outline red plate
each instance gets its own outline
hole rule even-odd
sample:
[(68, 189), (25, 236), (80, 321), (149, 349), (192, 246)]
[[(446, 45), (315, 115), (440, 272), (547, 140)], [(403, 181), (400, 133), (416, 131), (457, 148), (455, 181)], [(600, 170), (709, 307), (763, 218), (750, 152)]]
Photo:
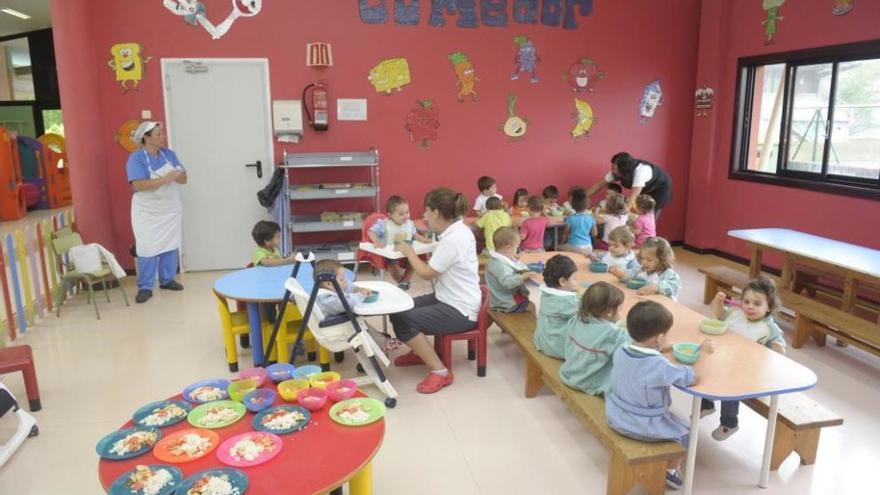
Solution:
[[(218, 459), (224, 464), (236, 467), (250, 467), (265, 463), (277, 456), (280, 452), (283, 446), (281, 438), (274, 434), (266, 432), (258, 432), (250, 431), (230, 438), (221, 445), (217, 452)], [(255, 439), (264, 438), (273, 443), (272, 447), (265, 450), (257, 457), (249, 461), (242, 457), (233, 457), (230, 451), (236, 443), (247, 438)]]
[[(216, 432), (203, 429), (193, 429), (195, 428), (178, 431), (163, 438), (158, 442), (154, 448), (153, 453), (159, 460), (170, 463), (183, 463), (195, 460), (205, 456), (216, 448), (220, 442), (220, 437)], [(171, 452), (175, 443), (188, 434), (196, 434), (203, 438), (210, 440), (210, 447), (196, 455), (182, 454), (178, 455)]]

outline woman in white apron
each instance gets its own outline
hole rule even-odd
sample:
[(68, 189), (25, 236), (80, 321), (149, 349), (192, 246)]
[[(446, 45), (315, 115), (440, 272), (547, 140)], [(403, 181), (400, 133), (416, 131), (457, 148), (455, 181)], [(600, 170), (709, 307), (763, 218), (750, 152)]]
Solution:
[(160, 288), (177, 291), (183, 290), (183, 286), (174, 280), (178, 267), (179, 248), (181, 243), (182, 205), (179, 192), (181, 185), (187, 183), (187, 174), (174, 152), (164, 147), (165, 136), (160, 122), (146, 121), (140, 124), (133, 136), (135, 141), (141, 143), (142, 147), (131, 154), (127, 162), (127, 177), (134, 190), (131, 205), (132, 226), (135, 238), (138, 269), (138, 291), (135, 302), (142, 303), (151, 298), (157, 274), (159, 278)]

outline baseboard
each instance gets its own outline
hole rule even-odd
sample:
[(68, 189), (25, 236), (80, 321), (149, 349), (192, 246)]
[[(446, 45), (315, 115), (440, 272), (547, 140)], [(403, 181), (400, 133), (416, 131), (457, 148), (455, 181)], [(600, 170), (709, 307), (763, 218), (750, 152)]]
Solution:
[[(681, 245), (685, 250), (702, 255), (714, 255), (748, 267), (750, 264), (750, 259), (738, 256), (713, 248), (701, 248), (684, 243)], [(774, 275), (781, 275), (781, 270), (763, 265), (762, 271), (770, 273)]]

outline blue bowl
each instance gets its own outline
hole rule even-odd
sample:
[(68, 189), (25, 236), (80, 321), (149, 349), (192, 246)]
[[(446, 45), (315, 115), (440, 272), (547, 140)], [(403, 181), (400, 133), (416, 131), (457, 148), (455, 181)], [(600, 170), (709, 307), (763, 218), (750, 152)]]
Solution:
[(599, 273), (603, 273), (608, 271), (608, 266), (606, 263), (598, 262), (592, 262), (589, 267), (591, 272)]
[(251, 391), (244, 396), (244, 404), (248, 411), (256, 413), (268, 408), (268, 407), (272, 406), (274, 399), (275, 401), (276, 394), (273, 390), (265, 388)]
[(320, 366), (312, 365), (304, 365), (295, 369), (293, 377), (296, 378), (302, 378), (307, 379), (310, 375), (323, 372)]
[(266, 369), (270, 378), (275, 384), (293, 378), (296, 367), (287, 363), (278, 363), (268, 366)]
[(694, 343), (675, 343), (672, 347), (674, 357), (680, 362), (684, 364), (694, 364), (697, 360), (699, 356), (699, 352), (698, 349), (699, 345)]
[(369, 295), (362, 301), (365, 303), (372, 303), (377, 301), (379, 297), (379, 292), (377, 291), (371, 291)]
[(633, 290), (639, 289), (647, 285), (647, 280), (640, 278), (631, 278), (626, 283), (626, 287), (630, 289), (635, 289)]

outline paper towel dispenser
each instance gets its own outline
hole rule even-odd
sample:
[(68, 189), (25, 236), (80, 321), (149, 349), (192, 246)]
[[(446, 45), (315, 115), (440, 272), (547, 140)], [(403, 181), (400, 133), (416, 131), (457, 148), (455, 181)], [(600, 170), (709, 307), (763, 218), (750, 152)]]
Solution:
[(302, 104), (301, 100), (273, 100), (273, 124), (275, 136), (279, 141), (296, 142), (303, 134)]

